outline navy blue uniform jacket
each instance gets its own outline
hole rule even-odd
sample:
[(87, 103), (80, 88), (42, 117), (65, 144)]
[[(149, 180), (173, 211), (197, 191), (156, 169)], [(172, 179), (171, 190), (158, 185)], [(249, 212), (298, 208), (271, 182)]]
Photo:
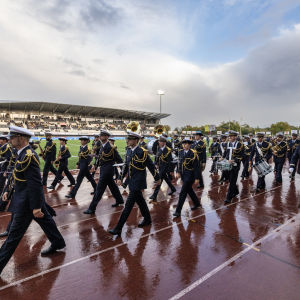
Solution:
[(259, 153), (257, 147), (257, 143), (254, 143), (252, 146), (251, 152), (249, 157), (249, 161), (252, 161), (255, 154), (255, 163), (256, 163), (264, 158), (267, 162), (272, 156), (271, 144), (265, 141), (263, 141), (261, 147), (259, 144), (258, 147), (262, 149), (261, 150), (263, 155), (263, 158)]
[(287, 141), (288, 147), (289, 148), (287, 152), (287, 158), (290, 159), (291, 159), (291, 158), (293, 155), (296, 149), (300, 143), (300, 140), (296, 139), (294, 143), (293, 143), (292, 139), (291, 139)]
[(158, 154), (158, 159), (159, 173), (166, 173), (173, 172), (172, 153), (170, 148), (166, 146), (165, 146), (163, 150), (160, 148)]
[[(235, 161), (235, 163), (240, 163), (244, 157), (244, 144), (241, 144), (243, 143), (237, 141), (236, 149), (232, 149), (232, 155), (231, 159)], [(224, 151), (223, 158), (227, 158), (225, 159), (229, 160), (230, 150), (228, 147), (232, 147), (232, 143), (230, 141), (228, 146), (227, 144), (227, 147), (225, 153)]]
[(59, 160), (60, 164), (58, 165), (63, 166), (68, 166), (68, 158), (72, 157), (71, 156), (70, 152), (67, 146), (62, 146), (60, 150), (60, 156), (63, 158)]
[(195, 141), (194, 144), (191, 145), (191, 149), (193, 149), (197, 152), (198, 158), (200, 162), (206, 163), (206, 143), (204, 141), (200, 140), (199, 142)]
[(276, 163), (280, 162), (284, 163), (286, 159), (287, 147), (287, 143), (283, 141), (281, 141), (279, 145), (276, 146), (279, 146), (279, 150), (277, 151), (277, 155), (273, 155), (273, 161)]
[(56, 157), (56, 143), (50, 139), (51, 140), (47, 141), (45, 148), (45, 160), (51, 161), (55, 161)]
[[(290, 167), (296, 168), (298, 160), (299, 160), (300, 156), (300, 146), (299, 144), (295, 151), (291, 159), (291, 162)], [(300, 174), (300, 164), (298, 164), (298, 166), (297, 173)]]
[(110, 175), (113, 176), (114, 174), (114, 169), (113, 165), (116, 161), (118, 164), (123, 162), (123, 161), (118, 152), (116, 148), (111, 145), (109, 141), (105, 144), (105, 146), (100, 148), (98, 163), (96, 167), (100, 167), (100, 176), (106, 175)]
[(129, 189), (130, 191), (137, 190), (142, 190), (147, 188), (146, 177), (146, 167), (147, 167), (157, 182), (160, 178), (160, 177), (155, 166), (150, 157), (147, 150), (146, 150), (137, 146), (131, 154), (131, 149), (127, 149), (126, 159), (126, 163), (124, 168), (123, 177), (128, 173)]
[(187, 152), (187, 155), (185, 155), (185, 152), (182, 148), (179, 153), (179, 170), (182, 181), (187, 182), (192, 182), (196, 180), (199, 180), (200, 176), (199, 161), (197, 153), (195, 150), (191, 149)]
[(45, 203), (44, 193), (41, 178), (39, 158), (35, 151), (28, 145), (28, 146), (23, 149), (16, 159), (15, 165), (12, 176), (14, 181), (14, 190), (11, 202), (8, 211), (12, 213), (22, 213), (30, 211), (34, 209), (40, 209)]

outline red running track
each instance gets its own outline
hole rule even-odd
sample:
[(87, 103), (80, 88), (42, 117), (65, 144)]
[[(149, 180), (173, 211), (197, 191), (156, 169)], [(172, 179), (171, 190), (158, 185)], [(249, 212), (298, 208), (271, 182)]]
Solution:
[[(88, 206), (92, 198), (90, 194), (91, 185), (85, 181), (82, 185), (75, 200), (69, 200), (63, 196), (69, 192), (67, 180), (63, 180), (56, 191), (45, 191), (47, 201), (57, 212), (56, 222), (67, 243), (66, 249), (48, 257), (41, 257), (39, 252), (50, 244), (36, 223), (32, 223), (10, 262), (4, 270), (0, 279), (0, 299), (163, 299), (299, 299), (300, 253), (299, 179), (291, 182), (285, 167), (282, 185), (275, 186), (273, 173), (266, 177), (266, 190), (256, 194), (255, 187), (257, 177), (255, 173), (248, 179), (238, 181), (240, 193), (231, 204), (224, 206), (228, 184), (221, 185), (217, 182), (218, 176), (209, 176), (210, 161), (204, 174), (205, 188), (196, 191), (201, 200), (203, 208), (193, 211), (189, 210), (192, 203), (186, 202), (183, 209), (181, 218), (172, 218), (178, 199), (178, 193), (168, 197), (166, 184), (160, 192), (157, 203), (148, 203), (153, 222), (151, 226), (140, 228), (136, 225), (143, 219), (136, 206), (133, 210), (120, 237), (111, 236), (106, 230), (115, 227), (123, 207), (111, 208), (114, 201), (108, 190), (97, 207), (96, 215), (89, 216), (82, 213)], [(0, 216), (0, 231), (4, 231), (11, 215), (3, 212)], [(153, 178), (148, 174), (148, 189), (143, 192), (146, 199), (153, 193)], [(181, 183), (177, 180), (176, 189), (180, 191)], [(5, 241), (1, 238), (0, 245)]]

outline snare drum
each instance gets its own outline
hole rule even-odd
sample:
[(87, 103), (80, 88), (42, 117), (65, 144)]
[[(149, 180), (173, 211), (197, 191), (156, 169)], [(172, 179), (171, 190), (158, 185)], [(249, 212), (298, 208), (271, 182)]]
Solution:
[(231, 163), (226, 160), (222, 160), (222, 161), (216, 163), (216, 166), (218, 170), (223, 171), (231, 171), (233, 166), (233, 163)]
[(272, 167), (264, 160), (259, 160), (258, 162), (253, 165), (253, 167), (257, 173), (258, 175), (258, 177), (266, 176), (268, 174), (272, 172)]

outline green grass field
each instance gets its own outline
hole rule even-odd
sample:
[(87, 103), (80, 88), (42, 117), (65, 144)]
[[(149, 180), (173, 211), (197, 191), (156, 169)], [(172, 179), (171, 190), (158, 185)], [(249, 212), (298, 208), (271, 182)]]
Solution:
[[(69, 140), (67, 144), (72, 156), (77, 156), (75, 157), (70, 157), (68, 161), (68, 165), (69, 169), (74, 169), (76, 168), (76, 164), (78, 160), (78, 154), (80, 147), (80, 141), (78, 140)], [(118, 151), (122, 158), (124, 157), (126, 144), (125, 140), (116, 140), (115, 143), (116, 146)], [(44, 167), (44, 162), (40, 157), (40, 165), (42, 171)], [(40, 145), (43, 149), (45, 147), (46, 141), (42, 140)], [(59, 148), (59, 141), (55, 139), (55, 142), (57, 146), (57, 152)], [(39, 149), (35, 150), (38, 154), (40, 153)], [(92, 140), (88, 145), (91, 147), (92, 143)], [(211, 156), (210, 155), (207, 151), (207, 156)], [(146, 144), (149, 140), (145, 140)], [(208, 147), (207, 150), (208, 152)]]

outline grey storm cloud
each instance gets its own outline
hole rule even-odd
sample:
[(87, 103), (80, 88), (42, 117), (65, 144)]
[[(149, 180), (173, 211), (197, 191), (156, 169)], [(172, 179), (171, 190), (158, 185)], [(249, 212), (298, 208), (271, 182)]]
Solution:
[(69, 74), (73, 75), (80, 76), (84, 77), (86, 75), (84, 71), (77, 69), (79, 70), (72, 70), (68, 72)]

